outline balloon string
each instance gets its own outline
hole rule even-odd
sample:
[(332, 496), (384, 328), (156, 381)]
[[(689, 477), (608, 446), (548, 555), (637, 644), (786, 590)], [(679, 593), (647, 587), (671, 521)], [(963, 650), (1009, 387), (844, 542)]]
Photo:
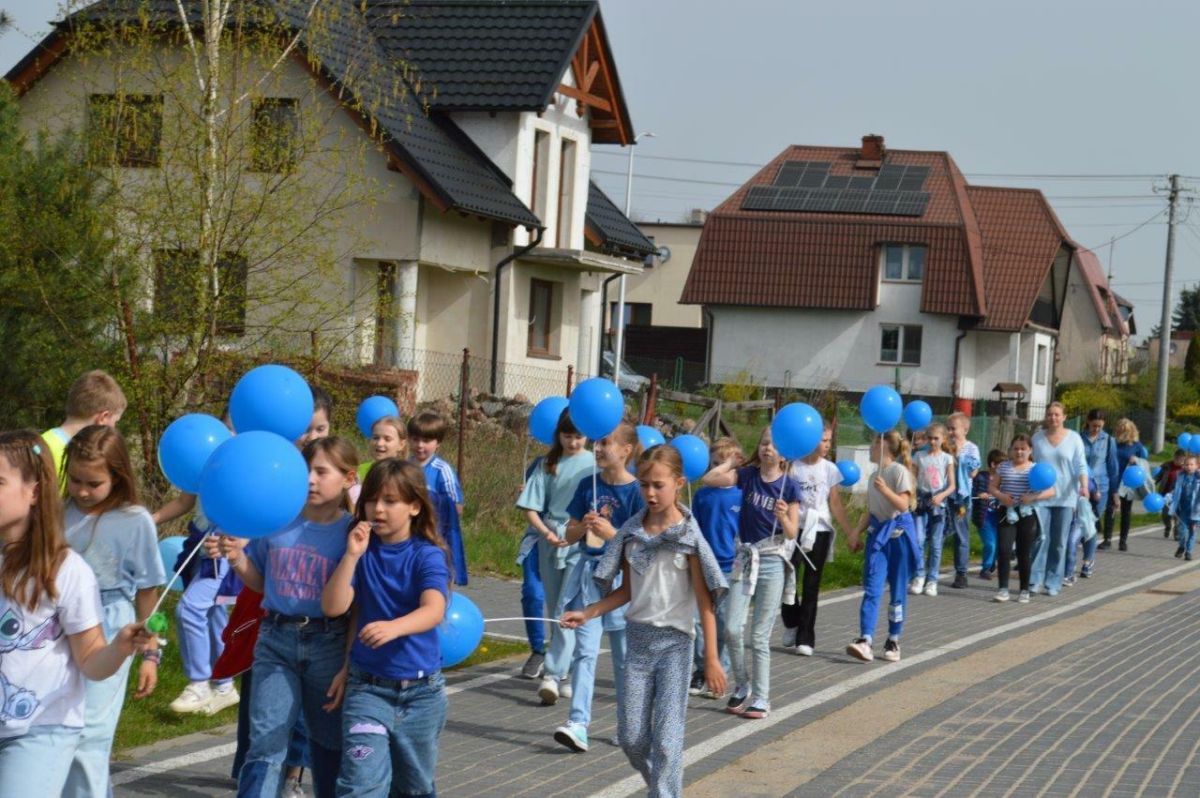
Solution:
[(523, 483), (524, 481), (524, 476), (528, 470), (528, 464), (529, 466), (528, 458), (530, 445), (528, 436), (525, 436), (524, 451), (522, 462), (522, 467)]
[(201, 539), (185, 559), (178, 570), (177, 569), (165, 586), (158, 600), (147, 617), (148, 618), (158, 612), (172, 586), (203, 546), (203, 539)]
[(504, 622), (509, 621), (513, 622), (518, 621), (541, 621), (558, 624), (559, 620), (553, 618), (531, 617), (520, 616), (516, 617), (509, 617), (484, 619), (484, 623), (497, 622)]
[(598, 472), (598, 468), (593, 461), (592, 482), (592, 512), (594, 513), (598, 512), (597, 507), (598, 491), (597, 486)]

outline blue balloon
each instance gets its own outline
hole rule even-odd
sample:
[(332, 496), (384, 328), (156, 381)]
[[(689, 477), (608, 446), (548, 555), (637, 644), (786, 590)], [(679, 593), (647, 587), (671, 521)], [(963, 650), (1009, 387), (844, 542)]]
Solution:
[(1194, 433), (1192, 435), (1187, 448), (1187, 453), (1194, 455), (1200, 455), (1200, 434)]
[(796, 402), (783, 406), (771, 422), (771, 432), (772, 444), (781, 457), (787, 460), (796, 460), (806, 457), (816, 450), (819, 445), (824, 432), (824, 423), (819, 413), (808, 404)]
[(480, 610), (471, 600), (461, 593), (455, 591), (451, 596), (442, 623), (437, 627), (443, 668), (451, 668), (466, 660), (476, 649), (482, 640), (484, 629), (484, 619)]
[(684, 476), (689, 482), (697, 480), (709, 470), (709, 449), (702, 439), (694, 435), (684, 434), (674, 438), (669, 442), (672, 447), (679, 451), (683, 464)]
[(170, 483), (184, 492), (195, 494), (199, 492), (200, 477), (205, 464), (213, 452), (232, 435), (228, 427), (217, 418), (203, 414), (187, 414), (173, 421), (161, 435), (158, 447), (159, 466)]
[(311, 390), (305, 380), (296, 371), (284, 366), (272, 364), (254, 368), (242, 377), (235, 386), (230, 397), (230, 415), (236, 432), (263, 431), (272, 432), (290, 441), (299, 439), (308, 429), (314, 410)]
[(904, 407), (903, 416), (905, 423), (911, 430), (918, 431), (923, 430), (929, 426), (932, 421), (933, 415), (932, 409), (928, 403), (922, 400), (913, 400)]
[(569, 400), (570, 417), (575, 427), (585, 436), (594, 441), (605, 437), (613, 431), (622, 421), (625, 409), (624, 400), (617, 386), (610, 380), (598, 377), (593, 377), (583, 382), (574, 389)]
[(390, 416), (399, 417), (399, 408), (393, 400), (385, 396), (376, 395), (367, 398), (360, 405), (356, 414), (356, 423), (360, 431), (365, 438), (370, 438), (372, 434), (372, 428), (379, 419)]
[(1156, 513), (1161, 511), (1165, 504), (1165, 498), (1161, 495), (1157, 493), (1151, 493), (1142, 500), (1143, 506), (1146, 511), (1152, 513)]
[(291, 441), (274, 433), (263, 431), (253, 431), (234, 436), (217, 448), (208, 461), (201, 475), (199, 497), (208, 518), (227, 535), (248, 538), (263, 537), (279, 531), (296, 519), (306, 503), (308, 491), (308, 468), (303, 457)]
[(1140, 466), (1132, 465), (1128, 465), (1124, 470), (1121, 477), (1123, 485), (1131, 489), (1136, 489), (1142, 487), (1145, 483), (1147, 478), (1144, 470)]
[(1177, 438), (1177, 443), (1178, 447), (1186, 451), (1190, 451), (1190, 444), (1194, 435), (1189, 432), (1182, 432)]
[(647, 450), (666, 443), (665, 439), (661, 432), (652, 426), (644, 425), (637, 425), (637, 432), (638, 438), (643, 450)]
[[(169, 581), (175, 571), (177, 562), (183, 548), (186, 538), (182, 536), (169, 536), (158, 541), (158, 548), (165, 572)], [(172, 590), (181, 592), (184, 588), (183, 579), (179, 578), (174, 581), (171, 586)]]
[(903, 405), (900, 395), (890, 386), (878, 385), (871, 388), (864, 394), (860, 403), (860, 413), (867, 426), (875, 432), (881, 434), (893, 428), (900, 419), (903, 411)]
[(861, 477), (861, 471), (859, 466), (853, 461), (838, 461), (837, 466), (842, 476), (841, 486), (846, 487), (850, 487), (857, 483)]
[(1030, 470), (1028, 480), (1030, 490), (1035, 493), (1043, 491), (1054, 486), (1057, 480), (1057, 475), (1053, 467), (1047, 463), (1035, 463)]
[(1159, 477), (1162, 471), (1162, 466), (1158, 466), (1153, 469), (1152, 473), (1152, 477), (1156, 479)]
[(531, 436), (545, 445), (554, 445), (556, 431), (562, 412), (568, 408), (569, 402), (568, 398), (555, 396), (543, 399), (534, 407), (529, 419), (529, 431)]

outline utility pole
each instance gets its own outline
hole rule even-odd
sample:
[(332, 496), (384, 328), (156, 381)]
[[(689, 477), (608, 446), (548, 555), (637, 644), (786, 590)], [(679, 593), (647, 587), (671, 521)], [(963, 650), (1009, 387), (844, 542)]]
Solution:
[(1166, 249), (1160, 334), (1153, 448), (1154, 453), (1160, 452), (1164, 449), (1167, 406), (1170, 347), (1173, 309), (1172, 304), (1172, 285), (1176, 218), (1179, 190), (1179, 176), (1175, 174), (1169, 176), (1168, 236)]

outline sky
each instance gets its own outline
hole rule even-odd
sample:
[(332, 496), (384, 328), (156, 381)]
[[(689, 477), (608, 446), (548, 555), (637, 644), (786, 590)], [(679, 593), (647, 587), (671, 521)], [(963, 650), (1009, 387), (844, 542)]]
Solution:
[[(601, 11), (636, 131), (655, 133), (636, 145), (632, 214), (636, 220), (680, 221), (691, 208), (712, 209), (789, 144), (857, 146), (865, 133), (882, 134), (890, 148), (948, 151), (972, 183), (1040, 188), (1074, 239), (1094, 250), (1113, 275), (1112, 288), (1135, 303), (1139, 333), (1146, 335), (1159, 320), (1167, 229), (1166, 175), (1184, 175), (1176, 235), (1173, 293), (1200, 282), (1200, 192), (1200, 156), (1200, 107), (1188, 76), (1195, 69), (1194, 33), (1200, 29), (1200, 4), (1192, 0), (1009, 0), (1003, 4), (952, 0), (742, 0), (732, 5), (681, 0), (601, 0)], [(40, 39), (57, 12), (58, 0), (0, 0), (17, 25), (0, 39), (0, 72), (5, 72)], [(599, 145), (593, 149), (593, 176), (619, 205), (624, 201), (628, 149)]]

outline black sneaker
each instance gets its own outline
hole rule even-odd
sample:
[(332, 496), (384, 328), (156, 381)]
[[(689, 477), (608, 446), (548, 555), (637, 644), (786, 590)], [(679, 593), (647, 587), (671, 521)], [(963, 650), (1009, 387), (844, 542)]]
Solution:
[(1119, 541), (1119, 551), (1124, 552), (1128, 551), (1128, 547), (1126, 541)]
[(951, 585), (952, 588), (961, 589), (968, 587), (968, 580), (966, 575), (961, 573), (956, 573), (954, 580)]
[(521, 677), (526, 679), (533, 680), (539, 679), (543, 675), (544, 667), (544, 653), (532, 652), (524, 664), (521, 670)]
[(1184, 558), (1187, 562), (1192, 560), (1192, 555), (1190, 552), (1186, 552), (1188, 553), (1185, 553)]
[(1181, 559), (1184, 554), (1184, 550), (1182, 546), (1181, 546), (1176, 549), (1174, 556), (1175, 559)]
[(1111, 549), (1111, 541), (1107, 539), (1100, 543), (1097, 547), (1098, 550), (1107, 550)]
[(705, 678), (703, 672), (697, 669), (692, 675), (689, 687), (689, 695), (699, 695), (704, 691), (706, 684)]

